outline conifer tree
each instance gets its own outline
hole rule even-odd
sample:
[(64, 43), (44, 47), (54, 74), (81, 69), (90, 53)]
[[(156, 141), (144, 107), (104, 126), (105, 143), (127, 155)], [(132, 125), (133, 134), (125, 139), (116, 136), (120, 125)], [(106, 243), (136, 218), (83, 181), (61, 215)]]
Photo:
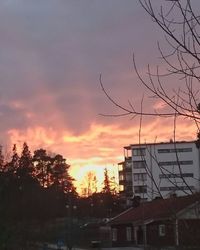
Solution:
[(103, 184), (104, 184), (103, 188), (103, 192), (106, 193), (107, 193), (111, 194), (110, 179), (109, 177), (107, 168), (105, 168), (104, 171), (104, 180)]
[(17, 152), (17, 148), (16, 144), (13, 145), (12, 154), (11, 161), (7, 163), (6, 167), (8, 172), (14, 174), (15, 174), (19, 166), (19, 156)]
[(67, 193), (73, 190), (73, 182), (72, 184), (73, 179), (69, 174), (68, 172), (70, 165), (66, 163), (66, 160), (62, 155), (58, 154), (56, 156), (51, 158), (51, 166), (50, 170), (51, 176), (50, 174), (51, 185), (55, 185), (62, 188), (65, 193)]
[(33, 178), (33, 174), (34, 168), (33, 164), (32, 159), (31, 153), (28, 146), (26, 142), (24, 142), (22, 151), (21, 156), (19, 159), (19, 166), (16, 172), (18, 178), (25, 179), (23, 180), (27, 179), (30, 180), (30, 178)]
[(35, 167), (35, 172), (36, 178), (37, 178), (39, 182), (42, 187), (48, 187), (49, 185), (49, 176), (50, 172), (49, 168), (50, 162), (50, 158), (47, 154), (46, 150), (42, 149), (39, 149), (35, 151), (33, 157), (33, 163)]
[(0, 173), (4, 172), (5, 170), (4, 158), (3, 153), (3, 148), (1, 144), (0, 146)]

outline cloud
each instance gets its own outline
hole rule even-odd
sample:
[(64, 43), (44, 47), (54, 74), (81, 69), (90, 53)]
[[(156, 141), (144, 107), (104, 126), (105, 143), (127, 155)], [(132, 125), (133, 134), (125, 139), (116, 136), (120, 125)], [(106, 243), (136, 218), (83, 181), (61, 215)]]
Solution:
[[(123, 159), (123, 146), (139, 142), (138, 135), (139, 119), (102, 117), (99, 113), (108, 114), (119, 113), (119, 110), (108, 101), (100, 88), (99, 77), (101, 72), (105, 88), (116, 101), (128, 108), (130, 100), (136, 108), (140, 108), (142, 95), (145, 94), (144, 105), (144, 110), (148, 111), (155, 108), (160, 110), (164, 108), (161, 102), (150, 99), (149, 94), (139, 81), (133, 69), (132, 54), (136, 55), (138, 68), (144, 77), (146, 73), (146, 64), (150, 63), (154, 69), (160, 61), (156, 58), (158, 54), (155, 41), (161, 37), (159, 31), (151, 21), (137, 1), (128, 0), (60, 1), (49, 0), (37, 1), (13, 0), (15, 1), (2, 0), (0, 4), (0, 113), (1, 120), (0, 131), (0, 143), (6, 145), (27, 142), (33, 150), (40, 147), (46, 148), (50, 151), (61, 153), (67, 158), (72, 167), (73, 175), (78, 178), (79, 169), (86, 172), (87, 166), (102, 170), (107, 165), (116, 169), (117, 163)], [(151, 118), (143, 118), (141, 141), (161, 140), (165, 141), (171, 139), (173, 132), (173, 121)], [(196, 130), (194, 126), (183, 121), (179, 126), (177, 138), (189, 139), (194, 138)], [(172, 79), (164, 84), (169, 90), (179, 82)]]

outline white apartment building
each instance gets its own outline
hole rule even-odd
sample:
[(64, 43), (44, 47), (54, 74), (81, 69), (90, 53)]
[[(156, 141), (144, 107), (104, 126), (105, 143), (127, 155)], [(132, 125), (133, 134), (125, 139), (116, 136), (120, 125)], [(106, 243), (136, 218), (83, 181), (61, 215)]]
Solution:
[(127, 201), (136, 196), (140, 196), (141, 199), (146, 200), (151, 200), (157, 197), (168, 197), (171, 195), (183, 196), (195, 192), (200, 191), (200, 161), (199, 150), (196, 146), (195, 141), (184, 142), (175, 142), (170, 141), (165, 143), (132, 144), (124, 147), (124, 161), (118, 164), (119, 168), (119, 178), (120, 192)]

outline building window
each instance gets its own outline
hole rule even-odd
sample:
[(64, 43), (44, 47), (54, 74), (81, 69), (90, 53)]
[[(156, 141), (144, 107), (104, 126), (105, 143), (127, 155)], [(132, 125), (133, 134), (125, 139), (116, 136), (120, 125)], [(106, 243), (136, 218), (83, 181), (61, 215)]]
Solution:
[(119, 180), (122, 181), (124, 180), (124, 175), (119, 175)]
[(123, 171), (124, 169), (124, 165), (122, 164), (118, 164), (118, 169), (119, 171)]
[(126, 181), (132, 181), (132, 177), (131, 173), (126, 173), (125, 178)]
[(194, 190), (194, 186), (170, 186), (168, 187), (160, 187), (160, 191), (172, 191), (187, 190)]
[(133, 175), (134, 177), (134, 181), (146, 181), (147, 179), (147, 174), (145, 173), (138, 173)]
[(191, 160), (187, 161), (174, 161), (160, 162), (157, 164), (160, 166), (167, 166), (182, 165), (192, 165), (193, 163), (193, 161)]
[(120, 192), (124, 191), (124, 185), (119, 185), (119, 190)]
[(136, 169), (142, 169), (146, 168), (146, 162), (144, 161), (133, 161), (133, 168)]
[(130, 227), (126, 227), (126, 237), (127, 241), (132, 241), (132, 228)]
[(134, 192), (137, 193), (147, 193), (147, 186), (146, 185), (144, 186), (134, 186)]
[(135, 156), (145, 156), (145, 148), (133, 148), (132, 151), (132, 155)]
[(112, 232), (111, 230), (112, 234), (112, 241), (117, 241), (117, 229), (116, 228), (112, 228)]
[(168, 148), (164, 149), (158, 149), (158, 153), (175, 153), (178, 152), (176, 153), (181, 152), (192, 152), (192, 148), (175, 148), (177, 149), (173, 148)]
[(184, 173), (180, 174), (161, 174), (158, 176), (162, 179), (171, 178), (183, 178), (188, 177), (192, 177), (195, 175), (192, 173)]
[(166, 232), (165, 225), (159, 225), (159, 236), (165, 236), (166, 234)]
[(127, 185), (126, 187), (126, 191), (131, 192), (132, 192), (132, 185)]
[(132, 162), (130, 161), (126, 161), (125, 165), (126, 163), (126, 168), (132, 168)]

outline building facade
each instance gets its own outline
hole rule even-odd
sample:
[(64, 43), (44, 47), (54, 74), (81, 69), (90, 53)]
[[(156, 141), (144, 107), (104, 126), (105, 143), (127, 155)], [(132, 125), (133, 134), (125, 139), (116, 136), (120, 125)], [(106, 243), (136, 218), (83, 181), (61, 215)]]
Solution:
[(124, 147), (124, 161), (118, 164), (119, 168), (119, 182), (121, 195), (128, 201), (135, 196), (140, 196), (141, 199), (146, 200), (151, 200), (160, 197), (166, 198), (172, 195), (182, 196), (190, 194), (195, 192), (200, 191), (200, 169), (199, 150), (193, 140), (189, 142), (174, 142), (142, 144), (134, 144)]

